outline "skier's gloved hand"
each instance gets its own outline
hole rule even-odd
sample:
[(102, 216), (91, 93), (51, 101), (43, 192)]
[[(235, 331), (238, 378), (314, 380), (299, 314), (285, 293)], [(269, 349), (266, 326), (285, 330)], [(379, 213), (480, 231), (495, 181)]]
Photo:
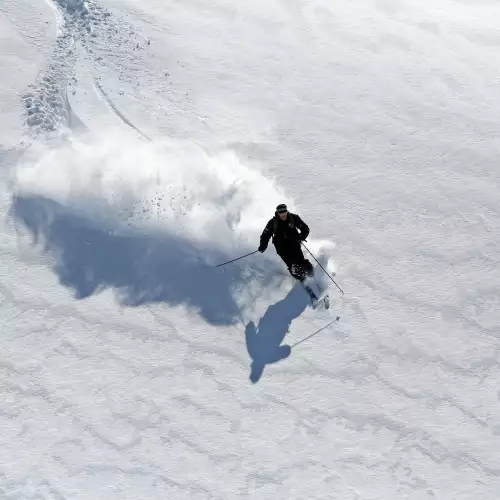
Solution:
[(259, 248), (258, 246), (258, 251), (262, 253), (266, 250), (267, 246), (268, 245), (260, 244)]

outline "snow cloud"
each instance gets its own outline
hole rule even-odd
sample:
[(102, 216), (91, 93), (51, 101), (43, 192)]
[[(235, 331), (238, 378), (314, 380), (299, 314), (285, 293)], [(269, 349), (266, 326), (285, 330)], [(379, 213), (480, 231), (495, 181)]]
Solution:
[(258, 171), (243, 164), (233, 152), (227, 150), (212, 154), (191, 143), (168, 141), (153, 143), (110, 135), (102, 138), (89, 140), (72, 137), (64, 145), (53, 148), (41, 145), (32, 150), (28, 159), (17, 168), (18, 193), (27, 196), (39, 196), (53, 200), (95, 224), (119, 231), (156, 231), (172, 233), (201, 245), (207, 245), (226, 250), (245, 245), (257, 247), (260, 233), (279, 202), (290, 202), (275, 183)]
[[(170, 240), (184, 255), (211, 266), (257, 249), (261, 232), (279, 203), (286, 202), (293, 208), (293, 202), (275, 182), (256, 169), (246, 165), (230, 150), (210, 152), (193, 143), (168, 140), (160, 142), (149, 142), (128, 136), (107, 134), (98, 138), (72, 136), (56, 147), (40, 144), (33, 146), (16, 171), (17, 197), (37, 197), (53, 202), (93, 227), (117, 237), (131, 235), (162, 235)], [(310, 239), (307, 246), (331, 272), (336, 270), (331, 256), (332, 242)], [(286, 272), (271, 247), (262, 257), (252, 260), (257, 272), (278, 267)]]

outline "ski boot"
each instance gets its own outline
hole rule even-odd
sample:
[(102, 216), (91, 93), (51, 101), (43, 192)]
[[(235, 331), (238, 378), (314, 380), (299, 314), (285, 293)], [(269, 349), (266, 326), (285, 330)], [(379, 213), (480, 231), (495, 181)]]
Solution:
[(304, 282), (305, 280), (308, 276), (312, 276), (312, 265), (311, 267), (311, 271), (305, 269), (303, 265), (299, 264), (293, 264), (288, 268), (291, 275), (296, 279), (301, 282)]

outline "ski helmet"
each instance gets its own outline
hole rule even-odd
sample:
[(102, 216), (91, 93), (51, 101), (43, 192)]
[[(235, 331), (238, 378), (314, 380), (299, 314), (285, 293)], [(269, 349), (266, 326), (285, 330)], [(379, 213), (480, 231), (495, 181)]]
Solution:
[(283, 213), (287, 211), (288, 210), (286, 204), (282, 203), (283, 204), (279, 204), (276, 208), (276, 213)]

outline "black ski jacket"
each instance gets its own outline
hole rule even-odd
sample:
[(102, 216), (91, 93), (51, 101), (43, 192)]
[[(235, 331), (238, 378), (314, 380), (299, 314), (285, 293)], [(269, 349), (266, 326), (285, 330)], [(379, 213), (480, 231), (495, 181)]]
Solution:
[(268, 222), (260, 237), (260, 242), (261, 248), (267, 248), (270, 239), (273, 238), (273, 243), (277, 250), (293, 245), (298, 245), (300, 240), (305, 240), (309, 234), (310, 230), (309, 228), (297, 214), (293, 214), (289, 212), (286, 220), (282, 221), (277, 214), (271, 219)]

